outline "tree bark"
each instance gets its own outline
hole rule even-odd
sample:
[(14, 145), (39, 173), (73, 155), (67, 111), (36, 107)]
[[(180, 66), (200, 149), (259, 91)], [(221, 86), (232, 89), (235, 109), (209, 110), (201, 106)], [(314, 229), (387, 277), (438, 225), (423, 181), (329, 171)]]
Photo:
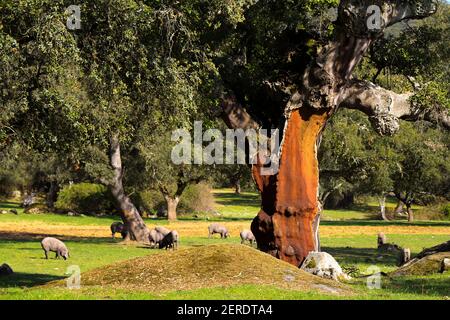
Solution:
[(110, 161), (113, 172), (113, 176), (112, 180), (109, 184), (110, 189), (121, 210), (121, 217), (127, 229), (128, 233), (126, 239), (147, 243), (149, 241), (148, 237), (149, 233), (148, 229), (138, 211), (130, 199), (125, 193), (123, 186), (123, 170), (121, 158), (120, 143), (118, 135), (114, 133), (110, 140)]
[(378, 197), (380, 208), (381, 219), (385, 221), (389, 221), (389, 220), (386, 216), (386, 206), (385, 208), (386, 194), (385, 196), (384, 194), (379, 197)]
[(394, 210), (394, 214), (402, 215), (403, 211), (403, 205), (404, 205), (402, 201), (400, 200), (398, 200), (397, 204)]
[(241, 180), (237, 179), (234, 184), (235, 188), (235, 193), (239, 195), (240, 193), (241, 195), (241, 188), (240, 181)]
[(406, 206), (407, 208), (408, 222), (412, 222), (414, 221), (414, 217), (412, 207), (411, 209), (411, 204), (407, 204)]
[(276, 175), (268, 176), (261, 175), (261, 164), (255, 165), (252, 171), (256, 183), (261, 192), (262, 204), (262, 209), (252, 223), (252, 229), (260, 249), (294, 265), (299, 266), (310, 251), (316, 250), (319, 246), (316, 239), (318, 224), (316, 219), (316, 229), (313, 224), (318, 213), (318, 203), (317, 199), (318, 183), (317, 139), (329, 116), (328, 112), (312, 112), (308, 109), (302, 108), (292, 112), (288, 120), (283, 140), (283, 150), (281, 154), (279, 171)]
[(167, 195), (165, 198), (167, 206), (168, 218), (168, 220), (172, 221), (177, 219), (177, 208), (180, 198), (176, 196), (175, 197), (171, 197)]
[(47, 207), (50, 209), (54, 209), (54, 203), (56, 202), (59, 189), (58, 184), (57, 182), (52, 180), (50, 183), (49, 191), (48, 191), (46, 199)]

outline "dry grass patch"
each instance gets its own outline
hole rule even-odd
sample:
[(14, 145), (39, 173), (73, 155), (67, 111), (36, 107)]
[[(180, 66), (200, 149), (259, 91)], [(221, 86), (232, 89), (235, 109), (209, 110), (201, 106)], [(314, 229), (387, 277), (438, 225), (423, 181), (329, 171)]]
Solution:
[[(71, 237), (111, 237), (109, 226), (91, 226), (60, 224), (48, 224), (44, 222), (36, 221), (26, 223), (20, 222), (0, 222), (0, 229), (4, 232), (14, 232), (26, 234), (48, 234)], [(362, 235), (375, 235), (380, 232), (388, 234), (407, 234), (411, 235), (418, 234), (450, 235), (450, 227), (444, 226), (399, 226), (395, 225), (363, 226), (329, 226), (325, 225), (320, 227), (320, 233), (322, 237)], [(181, 221), (168, 222), (165, 226), (171, 229), (175, 229), (179, 232), (181, 237), (208, 237), (208, 225), (212, 222), (208, 221)], [(239, 237), (239, 232), (244, 229), (250, 229), (250, 225), (251, 221), (224, 221), (220, 223), (226, 226), (229, 230), (232, 237)], [(147, 221), (147, 226), (152, 229), (159, 221), (151, 222)]]

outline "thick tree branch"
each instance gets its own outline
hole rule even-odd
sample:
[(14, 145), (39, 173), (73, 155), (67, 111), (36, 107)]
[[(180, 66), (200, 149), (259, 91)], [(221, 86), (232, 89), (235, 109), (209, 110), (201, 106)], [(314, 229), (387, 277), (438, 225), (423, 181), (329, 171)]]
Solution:
[(222, 98), (221, 106), (223, 112), (222, 117), (228, 127), (234, 129), (240, 128), (245, 130), (248, 129), (257, 129), (260, 127), (258, 123), (252, 119), (243, 106), (238, 102), (236, 98), (232, 93)]
[(348, 85), (344, 95), (345, 99), (341, 102), (340, 106), (352, 109), (357, 109), (367, 114), (375, 130), (379, 133), (385, 135), (394, 134), (399, 128), (399, 119), (411, 121), (424, 120), (435, 123), (442, 124), (446, 129), (450, 129), (450, 117), (445, 107), (429, 109), (424, 109), (413, 104), (410, 99), (414, 93), (398, 94), (394, 92), (380, 87), (368, 81), (362, 81), (354, 80)]
[[(383, 32), (385, 28), (403, 20), (412, 19), (421, 19), (429, 16), (436, 12), (437, 6), (437, 0), (341, 0), (338, 9), (338, 18), (337, 25), (342, 26), (347, 33), (360, 37), (365, 37), (372, 34), (377, 35)], [(380, 24), (379, 28), (368, 28), (367, 20), (371, 15), (371, 11), (367, 8), (374, 5), (380, 9)]]

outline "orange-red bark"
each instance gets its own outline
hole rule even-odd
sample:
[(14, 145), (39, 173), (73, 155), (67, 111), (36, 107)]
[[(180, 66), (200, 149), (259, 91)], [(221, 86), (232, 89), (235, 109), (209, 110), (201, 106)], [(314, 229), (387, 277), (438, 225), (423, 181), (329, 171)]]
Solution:
[(259, 170), (261, 166), (255, 165), (252, 172), (261, 194), (262, 200), (262, 209), (252, 224), (252, 229), (257, 239), (259, 248), (274, 255), (287, 262), (299, 266), (309, 252), (314, 250), (315, 244), (312, 223), (318, 212), (317, 200), (318, 182), (318, 166), (316, 144), (318, 137), (330, 115), (325, 111), (313, 112), (305, 108), (300, 108), (292, 112), (289, 118), (283, 139), (279, 171), (276, 176), (261, 176)]

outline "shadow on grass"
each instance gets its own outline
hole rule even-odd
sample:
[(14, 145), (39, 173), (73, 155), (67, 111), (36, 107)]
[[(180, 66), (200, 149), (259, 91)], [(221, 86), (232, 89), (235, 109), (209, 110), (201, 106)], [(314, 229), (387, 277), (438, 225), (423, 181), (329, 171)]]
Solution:
[(394, 253), (387, 253), (383, 252), (381, 253), (375, 248), (363, 248), (341, 247), (321, 247), (322, 251), (326, 252), (332, 255), (341, 265), (345, 266), (349, 266), (362, 263), (369, 264), (380, 264), (392, 266), (397, 266), (397, 255)]
[(239, 195), (230, 193), (216, 193), (214, 194), (216, 203), (224, 205), (243, 206), (250, 206), (259, 207), (260, 205), (260, 198), (259, 194), (246, 194), (244, 193)]
[(19, 204), (20, 203), (13, 202), (3, 201), (5, 202), (0, 202), (0, 208), (9, 209), (19, 209), (21, 208)]
[(0, 243), (7, 243), (11, 242), (15, 243), (20, 242), (40, 242), (43, 238), (48, 237), (54, 237), (59, 239), (63, 241), (67, 241), (85, 243), (91, 243), (95, 244), (102, 243), (117, 243), (122, 241), (118, 239), (114, 240), (109, 237), (87, 237), (67, 236), (50, 234), (19, 232), (0, 231)]
[(32, 287), (45, 284), (51, 281), (63, 279), (66, 277), (45, 274), (41, 274), (25, 273), (18, 272), (11, 275), (5, 276), (7, 275), (0, 276), (0, 288), (23, 287)]
[(321, 221), (320, 225), (331, 226), (417, 226), (446, 227), (450, 227), (450, 221), (418, 221), (410, 223), (406, 221), (393, 221), (371, 220), (336, 220), (334, 221)]
[(405, 293), (422, 294), (427, 295), (448, 296), (450, 293), (450, 283), (449, 279), (450, 275), (444, 275), (441, 277), (419, 276), (420, 277), (396, 277), (387, 282), (386, 288), (394, 292)]

